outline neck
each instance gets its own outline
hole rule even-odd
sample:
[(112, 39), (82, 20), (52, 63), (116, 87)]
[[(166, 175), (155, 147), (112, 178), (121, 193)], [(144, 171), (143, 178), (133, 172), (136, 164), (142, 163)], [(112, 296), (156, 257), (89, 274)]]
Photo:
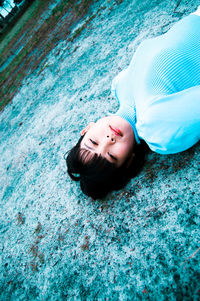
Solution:
[(135, 138), (136, 143), (139, 144), (140, 142), (138, 134), (136, 128), (135, 123), (136, 125), (136, 113), (133, 107), (131, 107), (127, 105), (124, 105), (119, 108), (119, 110), (114, 114), (121, 117), (127, 121), (131, 126), (133, 130)]

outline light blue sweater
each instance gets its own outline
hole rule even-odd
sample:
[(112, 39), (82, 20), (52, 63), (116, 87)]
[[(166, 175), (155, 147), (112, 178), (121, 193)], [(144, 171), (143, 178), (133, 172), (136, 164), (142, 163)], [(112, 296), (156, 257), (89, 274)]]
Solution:
[(128, 68), (119, 73), (114, 79), (112, 83), (112, 92), (120, 103), (120, 107), (116, 114), (124, 118), (131, 124), (134, 131), (136, 140), (138, 144), (141, 138), (148, 144), (151, 150), (161, 154), (170, 154), (180, 152), (189, 148), (200, 140), (200, 17), (195, 15), (189, 15), (178, 22), (166, 33), (158, 37), (149, 39), (141, 43), (134, 55)]

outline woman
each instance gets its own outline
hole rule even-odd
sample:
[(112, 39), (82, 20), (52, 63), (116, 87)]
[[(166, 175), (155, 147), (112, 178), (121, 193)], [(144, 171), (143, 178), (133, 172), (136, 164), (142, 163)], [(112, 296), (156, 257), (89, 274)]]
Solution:
[(129, 66), (114, 79), (112, 85), (112, 92), (121, 105), (116, 114), (99, 119), (96, 123), (90, 123), (81, 133), (81, 137), (76, 145), (68, 154), (66, 161), (70, 177), (76, 181), (80, 180), (81, 187), (83, 192), (94, 199), (105, 196), (110, 190), (122, 188), (129, 180), (139, 172), (143, 163), (147, 145), (151, 150), (161, 154), (171, 154), (183, 151), (189, 148), (199, 141), (200, 137), (200, 6), (196, 12), (184, 18), (173, 26), (168, 32), (158, 37), (149, 39), (141, 43), (133, 57)]

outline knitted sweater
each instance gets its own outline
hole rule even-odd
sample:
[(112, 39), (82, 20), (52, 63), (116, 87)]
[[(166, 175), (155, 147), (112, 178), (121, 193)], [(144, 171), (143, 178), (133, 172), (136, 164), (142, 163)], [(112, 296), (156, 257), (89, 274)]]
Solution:
[(138, 144), (141, 138), (149, 145), (150, 149), (158, 153), (165, 154), (170, 154), (180, 152), (186, 150), (199, 141), (200, 137), (200, 17), (196, 15), (189, 15), (178, 22), (166, 33), (160, 36), (146, 40), (140, 44), (131, 61), (129, 66), (115, 77), (112, 83), (112, 92), (119, 102), (120, 107), (116, 114), (126, 119), (132, 126)]

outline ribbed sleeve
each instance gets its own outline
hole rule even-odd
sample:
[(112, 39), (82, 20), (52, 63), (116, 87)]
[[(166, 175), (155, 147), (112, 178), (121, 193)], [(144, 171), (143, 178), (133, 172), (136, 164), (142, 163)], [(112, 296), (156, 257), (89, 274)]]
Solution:
[(153, 151), (164, 154), (174, 153), (182, 151), (190, 147), (199, 140), (200, 134), (200, 30), (200, 17), (196, 15), (189, 15), (178, 22), (165, 34), (156, 38), (148, 39), (141, 43), (133, 57), (128, 68), (124, 70), (114, 79), (112, 89), (120, 103), (121, 108), (127, 104), (133, 107), (133, 112), (137, 113), (133, 116), (138, 136), (146, 142)]

